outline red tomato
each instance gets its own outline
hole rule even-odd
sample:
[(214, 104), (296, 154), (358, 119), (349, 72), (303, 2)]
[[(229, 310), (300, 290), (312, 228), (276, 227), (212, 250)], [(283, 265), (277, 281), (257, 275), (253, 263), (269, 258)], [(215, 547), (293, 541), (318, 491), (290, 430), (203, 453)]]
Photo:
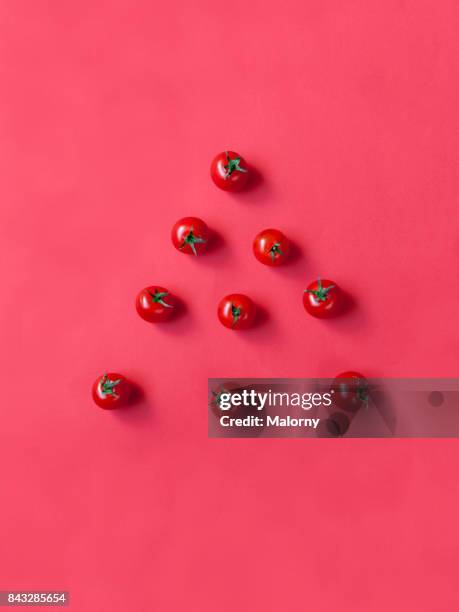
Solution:
[(174, 245), (178, 250), (184, 253), (197, 255), (205, 250), (208, 240), (208, 228), (204, 221), (195, 217), (185, 217), (176, 222), (172, 229), (171, 237)]
[(270, 266), (277, 266), (283, 263), (288, 256), (290, 245), (288, 240), (283, 233), (275, 229), (266, 229), (259, 233), (255, 238), (253, 244), (253, 251), (255, 256), (260, 262)]
[(138, 295), (136, 299), (136, 308), (139, 315), (145, 320), (151, 322), (159, 322), (168, 320), (174, 311), (175, 301), (167, 289), (159, 286), (149, 286), (142, 290)]
[(255, 306), (251, 299), (247, 296), (242, 294), (230, 294), (223, 298), (218, 305), (218, 317), (221, 323), (226, 327), (232, 329), (246, 329), (251, 326), (255, 317)]
[(331, 390), (334, 404), (346, 411), (353, 412), (357, 412), (362, 406), (367, 407), (369, 399), (369, 390), (368, 381), (360, 373), (353, 371), (349, 371), (339, 374), (333, 381)]
[(247, 182), (249, 176), (249, 172), (245, 161), (238, 153), (231, 151), (225, 151), (217, 155), (212, 162), (211, 167), (211, 176), (215, 184), (222, 190), (235, 192), (243, 188)]
[(324, 318), (332, 316), (338, 313), (341, 305), (340, 292), (338, 286), (332, 280), (320, 279), (311, 283), (304, 292), (303, 297), (304, 308), (312, 315), (318, 318)]
[(240, 383), (233, 381), (227, 381), (224, 383), (219, 383), (212, 391), (212, 399), (210, 405), (212, 412), (218, 417), (226, 414), (232, 417), (241, 416), (243, 415), (242, 405), (240, 406), (232, 406), (228, 409), (224, 410), (220, 407), (220, 403), (222, 394), (227, 394), (240, 393), (243, 389)]
[(125, 377), (117, 373), (106, 373), (98, 378), (95, 382), (92, 389), (92, 395), (95, 402), (100, 408), (107, 409), (113, 409), (125, 405), (129, 399), (131, 389)]
[(322, 437), (324, 434), (328, 437), (337, 437), (342, 436), (346, 433), (349, 428), (350, 424), (350, 420), (347, 415), (343, 412), (335, 412), (329, 416), (326, 420), (322, 421), (325, 424), (321, 426), (323, 430), (325, 425), (325, 431), (322, 432)]

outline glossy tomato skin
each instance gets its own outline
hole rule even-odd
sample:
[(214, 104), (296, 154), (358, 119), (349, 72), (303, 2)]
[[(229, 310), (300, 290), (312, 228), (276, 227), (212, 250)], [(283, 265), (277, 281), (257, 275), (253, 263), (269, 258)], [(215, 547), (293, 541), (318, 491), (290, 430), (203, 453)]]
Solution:
[(131, 388), (128, 382), (124, 376), (117, 373), (109, 372), (97, 378), (92, 387), (92, 395), (95, 402), (100, 408), (107, 409), (113, 409), (124, 406), (128, 403), (131, 393)]
[(346, 371), (336, 376), (333, 381), (331, 391), (334, 405), (348, 412), (357, 412), (359, 409), (368, 405), (369, 397), (369, 387), (368, 382), (363, 375), (355, 371)]
[(177, 221), (172, 228), (171, 238), (174, 245), (180, 252), (195, 255), (202, 253), (207, 246), (209, 235), (208, 227), (204, 221), (195, 217), (186, 217)]
[(311, 283), (303, 293), (303, 304), (306, 311), (313, 316), (319, 318), (327, 318), (339, 314), (341, 307), (341, 294), (338, 286), (333, 281), (326, 279), (319, 279)]
[(219, 188), (226, 191), (234, 192), (239, 191), (244, 188), (249, 178), (249, 171), (246, 162), (238, 153), (229, 150), (218, 154), (212, 162), (210, 171), (212, 179)]
[(256, 258), (262, 263), (269, 266), (279, 266), (287, 259), (290, 248), (290, 243), (283, 233), (275, 229), (267, 229), (260, 232), (255, 238), (253, 244), (253, 251)]
[(219, 303), (217, 312), (220, 322), (227, 328), (235, 330), (240, 330), (249, 328), (253, 323), (255, 316), (256, 309), (254, 304), (248, 296), (241, 294), (231, 294), (224, 297)]
[(136, 299), (136, 308), (140, 317), (149, 322), (155, 323), (169, 320), (173, 313), (176, 305), (176, 299), (170, 294), (168, 290), (160, 286), (149, 286), (140, 291)]

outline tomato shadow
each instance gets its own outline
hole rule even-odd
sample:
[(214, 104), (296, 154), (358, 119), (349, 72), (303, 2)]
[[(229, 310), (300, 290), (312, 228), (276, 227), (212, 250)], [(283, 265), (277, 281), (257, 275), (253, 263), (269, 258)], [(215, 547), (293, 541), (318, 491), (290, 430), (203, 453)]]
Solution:
[(340, 411), (338, 412), (334, 412), (325, 419), (321, 419), (318, 429), (316, 431), (316, 436), (320, 438), (337, 438), (345, 436), (350, 426), (351, 421), (349, 416)]
[(209, 265), (213, 267), (216, 265), (223, 266), (227, 266), (229, 262), (228, 251), (228, 245), (222, 234), (217, 230), (212, 227), (211, 228), (206, 250), (202, 255), (194, 258), (199, 266), (207, 266)]
[(138, 424), (142, 425), (147, 421), (151, 421), (152, 415), (144, 391), (140, 385), (130, 380), (131, 393), (128, 404), (125, 406), (113, 411), (114, 417), (125, 423), (134, 425)]
[(299, 244), (289, 238), (290, 246), (289, 254), (282, 263), (281, 265), (275, 266), (272, 269), (276, 271), (276, 273), (287, 275), (293, 274), (297, 275), (299, 266), (303, 264), (304, 257), (305, 257), (303, 249), (301, 248)]
[(249, 331), (258, 329), (265, 326), (270, 322), (271, 318), (269, 311), (262, 305), (256, 304), (256, 314), (252, 325)]
[(198, 265), (205, 267), (210, 265), (213, 269), (216, 265), (222, 268), (226, 268), (231, 265), (230, 257), (229, 254), (231, 250), (226, 239), (224, 237), (220, 232), (220, 231), (211, 227), (211, 229), (207, 246), (206, 252), (194, 259), (199, 259)]
[(260, 345), (272, 345), (279, 341), (279, 331), (273, 318), (271, 313), (263, 306), (256, 303), (257, 312), (253, 323), (250, 329), (242, 330), (238, 333), (243, 341)]
[[(328, 409), (329, 414), (326, 418), (322, 419), (317, 432), (318, 437), (353, 437), (357, 438), (364, 437), (391, 437), (395, 435), (397, 423), (397, 415), (391, 400), (380, 384), (370, 379), (368, 383), (368, 401), (359, 403), (356, 408), (344, 407), (335, 401)], [(352, 433), (348, 433), (352, 424), (353, 426)]]
[(165, 322), (167, 326), (168, 325), (172, 325), (187, 316), (188, 312), (188, 308), (186, 304), (183, 299), (174, 295), (175, 303), (175, 307), (173, 315), (169, 320)]
[(428, 395), (428, 400), (429, 404), (433, 407), (440, 407), (444, 402), (444, 395), (442, 392), (438, 391), (433, 391)]
[(337, 314), (338, 317), (344, 316), (356, 311), (357, 309), (357, 302), (354, 296), (345, 290), (340, 289), (341, 295), (341, 306)]
[(223, 262), (227, 257), (227, 244), (222, 234), (217, 230), (210, 226), (209, 231), (209, 235), (207, 241), (205, 250), (204, 250), (197, 255), (189, 254), (186, 255), (189, 261), (194, 263), (197, 265), (205, 265), (211, 262), (213, 266), (220, 258)]
[(263, 202), (263, 196), (266, 191), (268, 186), (265, 178), (258, 168), (250, 165), (250, 176), (245, 186), (241, 191), (233, 192), (228, 192), (228, 194), (231, 199), (238, 200), (245, 203), (248, 201), (252, 204)]
[(212, 228), (210, 234), (207, 245), (205, 254), (202, 255), (202, 259), (208, 255), (211, 255), (215, 253), (220, 252), (225, 246), (225, 241), (222, 235), (216, 230)]
[(181, 298), (174, 295), (176, 306), (172, 317), (168, 320), (157, 324), (153, 324), (154, 331), (159, 330), (160, 333), (164, 333), (172, 335), (182, 335), (191, 329), (190, 322), (192, 318), (192, 315), (186, 302)]
[(345, 290), (341, 289), (341, 294), (342, 302), (339, 310), (336, 315), (328, 319), (323, 320), (324, 323), (334, 328), (336, 331), (346, 333), (364, 333), (368, 326), (368, 319), (366, 311), (362, 310), (358, 302), (353, 295), (349, 293)]
[(262, 174), (258, 168), (250, 165), (249, 169), (250, 173), (249, 178), (244, 188), (244, 191), (249, 192), (257, 189), (265, 183), (264, 178)]
[(357, 302), (353, 296), (345, 290), (340, 287), (340, 294), (339, 296), (340, 302), (339, 306), (332, 315), (324, 318), (317, 319), (325, 324), (325, 325), (330, 326), (336, 321), (345, 320), (348, 316), (353, 314), (357, 314), (358, 310), (358, 306)]
[(290, 250), (287, 259), (283, 265), (286, 267), (297, 265), (304, 257), (304, 252), (297, 242), (290, 240)]
[(255, 303), (256, 310), (254, 319), (249, 328), (245, 329), (239, 329), (229, 330), (233, 333), (241, 337), (245, 338), (249, 337), (257, 331), (270, 323), (271, 319), (270, 313), (265, 309), (265, 307), (257, 303)]
[(134, 382), (130, 381), (131, 394), (129, 400), (129, 407), (138, 407), (145, 399), (145, 392), (141, 386)]

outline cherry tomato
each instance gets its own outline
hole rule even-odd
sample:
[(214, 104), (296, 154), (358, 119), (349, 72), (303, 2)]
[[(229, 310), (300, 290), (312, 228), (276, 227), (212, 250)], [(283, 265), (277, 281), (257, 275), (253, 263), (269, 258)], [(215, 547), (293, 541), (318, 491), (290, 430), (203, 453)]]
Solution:
[(217, 155), (212, 162), (211, 167), (211, 176), (215, 184), (221, 189), (233, 192), (241, 190), (245, 185), (249, 177), (249, 173), (246, 162), (238, 153), (231, 151), (225, 151)]
[(232, 405), (228, 410), (223, 410), (220, 405), (222, 398), (222, 394), (228, 394), (239, 393), (242, 391), (241, 384), (234, 381), (225, 381), (225, 383), (219, 383), (212, 391), (212, 399), (210, 405), (212, 412), (218, 417), (226, 414), (232, 417), (238, 417), (243, 416), (243, 405), (237, 406)]
[(369, 399), (369, 390), (368, 381), (360, 373), (353, 371), (349, 371), (339, 374), (333, 381), (331, 390), (334, 404), (343, 410), (350, 412), (356, 412), (362, 407), (367, 407)]
[(130, 386), (125, 377), (117, 373), (107, 373), (97, 378), (92, 389), (92, 395), (95, 402), (100, 408), (107, 409), (113, 409), (124, 405), (128, 402), (131, 390)]
[(232, 329), (246, 329), (251, 326), (255, 317), (255, 306), (251, 299), (247, 296), (242, 294), (230, 294), (223, 298), (218, 305), (218, 317), (221, 323), (226, 327)]
[(255, 256), (260, 262), (269, 266), (277, 266), (283, 263), (288, 256), (290, 245), (288, 240), (283, 233), (275, 229), (266, 229), (259, 233), (255, 238), (253, 244), (253, 251)]
[(198, 218), (194, 217), (185, 217), (176, 222), (172, 229), (171, 237), (174, 245), (178, 250), (184, 253), (197, 255), (205, 250), (208, 240), (209, 231), (205, 222)]
[(334, 315), (338, 313), (341, 306), (340, 292), (338, 286), (332, 280), (320, 279), (311, 283), (304, 292), (303, 297), (303, 301), (304, 307), (309, 314), (318, 318), (326, 318)]
[(175, 305), (175, 301), (167, 289), (159, 286), (149, 286), (142, 290), (138, 295), (136, 299), (136, 308), (139, 315), (145, 320), (149, 322), (160, 322), (168, 320), (174, 311)]
[(342, 412), (334, 412), (326, 421), (326, 426), (329, 434), (334, 437), (343, 436), (348, 430), (350, 425), (350, 421), (348, 417)]

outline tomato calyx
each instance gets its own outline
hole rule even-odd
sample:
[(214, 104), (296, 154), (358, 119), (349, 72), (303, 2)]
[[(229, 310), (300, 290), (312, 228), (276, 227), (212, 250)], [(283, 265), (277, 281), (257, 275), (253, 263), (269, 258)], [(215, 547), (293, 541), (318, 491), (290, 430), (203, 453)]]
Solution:
[(356, 395), (358, 400), (363, 404), (364, 404), (365, 408), (368, 408), (369, 397), (368, 393), (367, 386), (363, 380), (359, 379), (358, 380), (358, 385), (356, 391)]
[(276, 241), (271, 247), (268, 252), (272, 259), (272, 261), (275, 261), (276, 257), (281, 257), (284, 255), (280, 248), (280, 243)]
[(111, 380), (106, 373), (104, 374), (100, 382), (101, 390), (104, 395), (112, 396), (118, 400), (119, 396), (114, 389), (117, 385), (121, 383), (121, 379)]
[[(368, 409), (369, 403), (369, 398), (368, 385), (367, 381), (363, 378), (356, 378), (352, 379), (348, 379), (351, 384), (343, 383), (343, 389), (348, 393), (352, 393), (358, 402), (365, 406), (366, 409)], [(343, 379), (345, 381), (347, 380)]]
[(226, 172), (224, 178), (226, 181), (231, 176), (233, 172), (238, 171), (236, 172), (247, 173), (247, 169), (242, 168), (240, 165), (241, 157), (237, 157), (233, 159), (230, 158), (228, 151), (225, 151), (226, 158), (227, 162), (224, 166)]
[(231, 304), (231, 313), (233, 318), (232, 327), (234, 328), (241, 317), (242, 313), (242, 311), (241, 307), (238, 307), (233, 304)]
[(318, 288), (315, 290), (307, 289), (303, 292), (312, 294), (318, 302), (324, 302), (328, 299), (328, 295), (329, 291), (335, 287), (335, 285), (331, 285), (325, 288), (322, 285), (319, 277), (317, 282)]
[(185, 236), (183, 241), (179, 248), (180, 251), (187, 245), (189, 245), (194, 255), (197, 256), (198, 254), (196, 250), (195, 243), (205, 243), (206, 241), (202, 238), (194, 234), (193, 226)]
[(170, 294), (167, 292), (159, 292), (156, 288), (154, 293), (153, 293), (149, 290), (147, 290), (147, 292), (151, 298), (153, 303), (158, 303), (163, 306), (167, 308), (172, 308), (173, 306), (169, 304), (166, 303), (163, 298)]
[(214, 398), (211, 403), (213, 403), (219, 407), (220, 409), (221, 397), (224, 394), (226, 394), (230, 392), (224, 388), (219, 392), (212, 391), (213, 398)]

